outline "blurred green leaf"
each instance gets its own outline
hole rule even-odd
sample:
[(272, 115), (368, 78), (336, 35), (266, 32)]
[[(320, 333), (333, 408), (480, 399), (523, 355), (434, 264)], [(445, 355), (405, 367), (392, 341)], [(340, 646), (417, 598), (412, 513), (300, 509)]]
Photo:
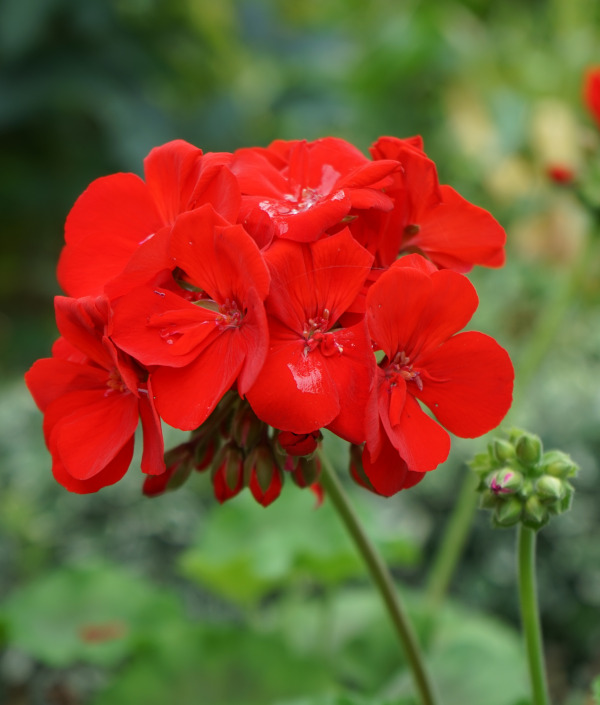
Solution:
[(130, 705), (137, 702), (152, 705), (206, 703), (213, 705), (263, 705), (276, 699), (323, 692), (330, 682), (331, 675), (323, 662), (309, 655), (297, 655), (276, 636), (258, 634), (249, 629), (243, 629), (229, 625), (187, 625), (180, 623), (169, 639), (155, 643), (152, 648), (134, 658), (108, 688), (94, 701), (94, 705)]
[(315, 698), (305, 698), (291, 701), (279, 702), (275, 705), (418, 705), (418, 701), (413, 698), (397, 698), (393, 699), (369, 698), (365, 699), (356, 695), (343, 694), (333, 695), (318, 696)]
[[(364, 574), (362, 564), (332, 507), (325, 501), (322, 507), (314, 509), (315, 499), (311, 492), (303, 492), (292, 486), (288, 486), (277, 501), (264, 510), (247, 492), (211, 512), (207, 521), (200, 529), (196, 545), (180, 557), (180, 567), (184, 575), (211, 589), (215, 593), (242, 605), (252, 604), (270, 591), (301, 578), (320, 584), (337, 585), (347, 579)], [(419, 552), (416, 542), (404, 537), (382, 535), (382, 526), (378, 526), (375, 514), (365, 504), (361, 512), (366, 523), (379, 538), (378, 544), (389, 562), (395, 565), (412, 565), (418, 560)]]
[[(516, 631), (495, 619), (461, 607), (449, 606), (440, 613), (435, 634), (427, 656), (428, 663), (438, 690), (442, 694), (444, 702), (453, 703), (496, 705), (511, 705), (526, 702), (529, 689), (525, 655), (522, 648), (520, 637)], [(403, 694), (412, 690), (409, 674), (404, 673), (383, 692), (387, 694)]]
[(595, 701), (595, 705), (600, 705), (600, 676), (595, 678), (592, 684), (592, 694)]
[(54, 667), (64, 667), (80, 661), (107, 666), (116, 664), (132, 653), (136, 646), (163, 623), (182, 618), (175, 597), (117, 567), (100, 563), (99, 565), (61, 568), (19, 589), (6, 599), (1, 607), (4, 622), (11, 644), (43, 662)]

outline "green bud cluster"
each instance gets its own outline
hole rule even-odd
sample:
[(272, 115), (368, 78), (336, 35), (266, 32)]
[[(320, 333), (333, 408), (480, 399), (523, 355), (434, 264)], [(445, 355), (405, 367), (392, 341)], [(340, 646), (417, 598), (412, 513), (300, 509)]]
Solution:
[(469, 465), (479, 477), (480, 506), (492, 511), (492, 523), (497, 527), (510, 527), (520, 522), (526, 526), (536, 530), (541, 528), (549, 521), (551, 516), (565, 512), (571, 507), (574, 489), (568, 479), (577, 473), (578, 467), (567, 454), (557, 450), (544, 452), (540, 438), (533, 434), (514, 428), (508, 435), (508, 439), (495, 438), (488, 446), (487, 452), (476, 455)]

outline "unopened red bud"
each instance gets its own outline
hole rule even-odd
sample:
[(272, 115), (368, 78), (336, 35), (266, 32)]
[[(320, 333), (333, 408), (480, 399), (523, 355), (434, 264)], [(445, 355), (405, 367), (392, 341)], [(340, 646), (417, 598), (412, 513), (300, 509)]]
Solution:
[(322, 434), (319, 430), (306, 434), (298, 434), (287, 431), (280, 431), (277, 437), (278, 444), (290, 455), (297, 456), (302, 456), (309, 455), (317, 449), (318, 444), (322, 439)]
[(149, 497), (158, 496), (167, 491), (173, 490), (183, 485), (190, 476), (193, 465), (193, 457), (191, 443), (183, 443), (170, 450), (165, 453), (165, 459), (166, 471), (158, 475), (148, 475), (145, 480), (142, 489), (143, 494)]
[(350, 473), (355, 482), (359, 485), (373, 492), (375, 492), (370, 481), (364, 470), (362, 460), (363, 449), (362, 446), (352, 444), (350, 450)]
[(311, 457), (313, 458), (300, 457), (296, 468), (292, 473), (292, 478), (297, 485), (302, 488), (308, 487), (316, 482), (320, 474), (320, 464), (317, 457)]
[(264, 430), (264, 424), (256, 415), (248, 404), (244, 401), (240, 406), (234, 415), (231, 425), (231, 436), (236, 443), (240, 448), (249, 449), (253, 448), (259, 440)]
[(246, 460), (245, 466), (248, 479), (248, 485), (255, 499), (263, 506), (267, 506), (275, 500), (280, 494), (283, 484), (283, 474), (279, 468), (268, 446), (264, 445), (259, 445)]
[(243, 459), (242, 452), (234, 446), (228, 446), (223, 449), (220, 456), (221, 462), (217, 467), (213, 474), (213, 487), (216, 499), (221, 503), (238, 494), (244, 486)]
[(213, 436), (197, 444), (194, 453), (194, 466), (195, 470), (200, 471), (207, 469), (214, 459), (218, 444), (217, 439)]

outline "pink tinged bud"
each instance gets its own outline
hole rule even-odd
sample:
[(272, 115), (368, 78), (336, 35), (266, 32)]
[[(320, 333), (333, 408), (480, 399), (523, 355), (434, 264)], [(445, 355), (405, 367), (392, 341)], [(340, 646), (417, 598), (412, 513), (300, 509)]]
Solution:
[[(491, 491), (497, 494), (509, 494), (513, 491), (503, 486), (494, 478), (493, 478), (491, 482), (490, 487)], [(509, 473), (509, 479), (511, 474)]]
[(494, 495), (498, 496), (508, 494), (513, 494), (522, 488), (523, 481), (523, 477), (520, 472), (508, 469), (504, 469), (494, 474), (490, 482), (489, 488)]

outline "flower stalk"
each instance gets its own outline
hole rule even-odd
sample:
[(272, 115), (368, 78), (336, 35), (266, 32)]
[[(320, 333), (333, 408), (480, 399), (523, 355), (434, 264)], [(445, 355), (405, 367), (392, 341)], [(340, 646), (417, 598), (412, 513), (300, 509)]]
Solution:
[(367, 535), (346, 494), (327, 456), (322, 451), (319, 455), (322, 467), (320, 480), (327, 494), (350, 535), (381, 595), (402, 648), (406, 656), (422, 705), (437, 705), (438, 701), (416, 635), (402, 604), (390, 573), (379, 552)]
[(549, 700), (540, 621), (539, 616), (535, 572), (535, 559), (536, 531), (521, 524), (518, 528), (518, 579), (520, 606), (522, 625), (526, 648), (532, 693), (532, 705), (549, 705)]

